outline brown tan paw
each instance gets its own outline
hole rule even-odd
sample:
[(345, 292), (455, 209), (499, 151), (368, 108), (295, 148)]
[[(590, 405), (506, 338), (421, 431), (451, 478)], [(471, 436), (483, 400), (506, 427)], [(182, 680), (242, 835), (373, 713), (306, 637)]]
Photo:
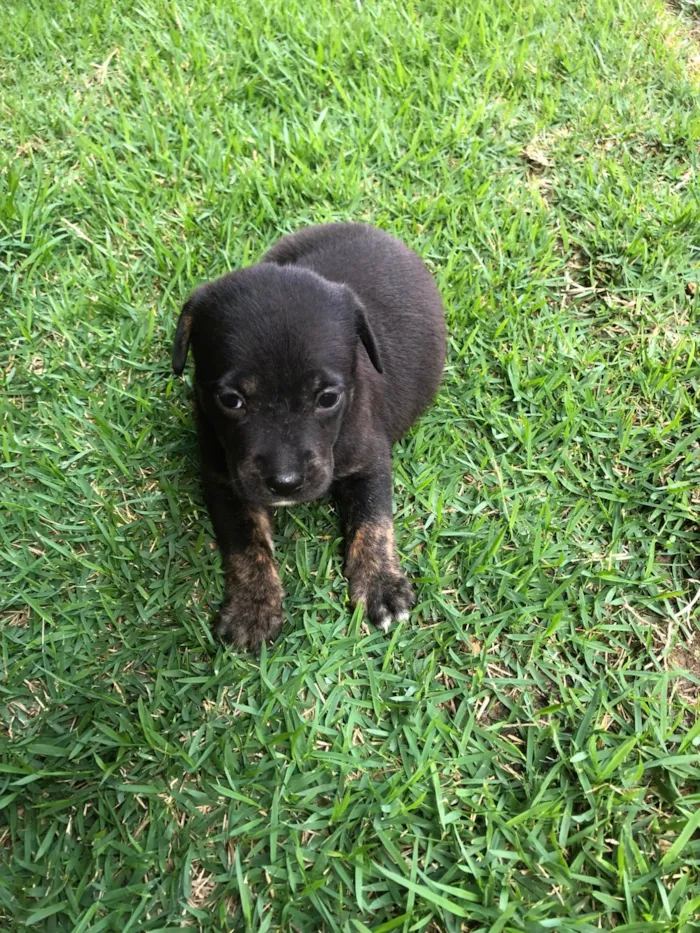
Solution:
[(350, 582), (353, 603), (362, 602), (366, 607), (367, 614), (374, 625), (387, 632), (392, 622), (407, 619), (414, 602), (412, 587), (401, 571), (395, 551), (393, 527), (390, 518), (379, 518), (359, 525), (348, 548), (346, 569)]
[(259, 652), (263, 642), (271, 643), (278, 635), (283, 623), (283, 616), (280, 596), (251, 591), (248, 587), (237, 587), (233, 592), (229, 593), (217, 616), (213, 626), (214, 634), (226, 643), (231, 644), (243, 650)]
[(383, 572), (357, 582), (352, 586), (353, 602), (361, 602), (365, 605), (367, 615), (373, 624), (387, 633), (392, 622), (406, 620), (415, 601), (411, 585), (406, 577), (397, 572)]

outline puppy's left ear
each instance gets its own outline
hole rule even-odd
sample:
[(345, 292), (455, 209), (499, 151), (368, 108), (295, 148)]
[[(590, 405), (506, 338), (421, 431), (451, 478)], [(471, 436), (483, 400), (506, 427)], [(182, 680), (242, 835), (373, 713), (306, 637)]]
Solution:
[(374, 367), (379, 374), (383, 373), (383, 368), (379, 351), (375, 337), (368, 320), (365, 308), (359, 298), (353, 293), (355, 308), (357, 333), (361, 340)]
[(183, 372), (188, 352), (194, 316), (196, 309), (199, 304), (203, 289), (199, 288), (192, 294), (183, 307), (177, 325), (172, 354), (172, 366), (175, 374), (179, 376)]

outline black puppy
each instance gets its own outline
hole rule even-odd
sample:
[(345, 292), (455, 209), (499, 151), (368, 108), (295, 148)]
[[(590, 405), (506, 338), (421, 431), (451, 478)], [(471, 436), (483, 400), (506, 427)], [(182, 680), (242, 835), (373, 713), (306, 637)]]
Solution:
[(236, 271), (197, 289), (182, 309), (175, 338), (172, 368), (181, 374), (191, 340), (195, 359), (195, 403), (204, 493), (222, 555), (227, 592), (215, 626), (217, 635), (242, 647), (258, 649), (262, 641), (276, 638), (282, 623), (282, 589), (273, 558), (270, 510), (274, 507), (312, 500), (331, 490), (337, 501), (346, 539), (346, 568), (353, 604), (362, 601), (372, 622), (387, 631), (392, 620), (406, 618), (413, 601), (411, 587), (398, 565), (393, 536), (391, 447), (436, 395), (445, 359), (445, 325), (440, 295), (425, 265), (415, 253), (383, 231), (361, 224), (334, 224), (308, 228), (279, 240), (257, 265)]

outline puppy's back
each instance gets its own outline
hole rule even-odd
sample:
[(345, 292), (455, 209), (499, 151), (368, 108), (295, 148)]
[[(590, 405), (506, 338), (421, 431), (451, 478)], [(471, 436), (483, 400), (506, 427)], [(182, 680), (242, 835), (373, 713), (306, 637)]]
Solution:
[(440, 382), (445, 358), (445, 325), (441, 298), (431, 275), (418, 255), (398, 240), (383, 231), (365, 224), (349, 223), (324, 225), (307, 228), (279, 240), (263, 258), (263, 262), (306, 267), (329, 280), (345, 284), (352, 288), (364, 303), (369, 321), (378, 343), (385, 374), (380, 378), (363, 359), (364, 378), (379, 392), (384, 387), (383, 398), (386, 426), (393, 440), (402, 435), (433, 398)]

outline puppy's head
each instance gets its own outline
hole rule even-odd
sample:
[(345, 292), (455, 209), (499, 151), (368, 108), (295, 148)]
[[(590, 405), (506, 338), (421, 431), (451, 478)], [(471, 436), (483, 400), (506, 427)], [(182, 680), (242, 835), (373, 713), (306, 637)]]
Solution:
[(224, 451), (231, 481), (238, 494), (248, 501), (271, 506), (313, 500), (328, 490), (334, 471), (333, 449), (353, 395), (359, 355), (366, 353), (377, 371), (382, 371), (378, 350), (361, 302), (352, 290), (301, 268), (265, 263), (238, 271), (197, 289), (185, 305), (178, 324), (173, 353), (173, 369), (181, 374), (191, 341), (195, 363), (195, 388), (201, 405)]

